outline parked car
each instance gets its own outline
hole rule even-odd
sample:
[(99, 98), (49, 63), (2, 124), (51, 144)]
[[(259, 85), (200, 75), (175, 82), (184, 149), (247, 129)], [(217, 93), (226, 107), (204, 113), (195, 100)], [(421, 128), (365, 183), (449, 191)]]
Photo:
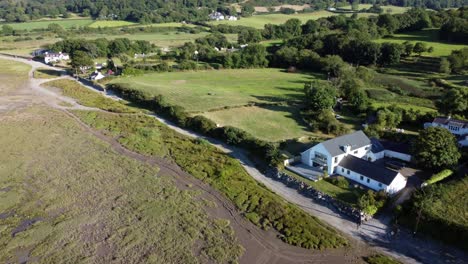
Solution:
[(398, 170), (399, 170), (406, 167), (406, 164), (402, 162), (393, 160), (389, 161), (388, 160), (385, 164), (386, 167), (391, 169)]

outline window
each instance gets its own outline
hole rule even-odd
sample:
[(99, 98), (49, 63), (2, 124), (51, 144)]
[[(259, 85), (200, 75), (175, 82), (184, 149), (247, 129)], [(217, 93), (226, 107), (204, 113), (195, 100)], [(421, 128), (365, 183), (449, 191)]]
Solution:
[(358, 152), (358, 150), (354, 151), (354, 154), (357, 154)]
[(336, 163), (338, 162), (338, 158), (336, 156), (334, 159), (335, 164)]
[(345, 169), (343, 168), (341, 169), (344, 174), (345, 170)]
[(369, 150), (370, 148), (368, 145), (366, 148), (365, 146), (365, 150)]
[(367, 183), (370, 183), (370, 179), (368, 177), (367, 179)]
[(364, 177), (362, 176), (360, 176), (360, 180), (363, 181), (364, 179)]
[(350, 174), (350, 170), (347, 170), (347, 174), (349, 175)]
[(377, 185), (381, 188), (382, 187), (382, 183), (380, 183)]

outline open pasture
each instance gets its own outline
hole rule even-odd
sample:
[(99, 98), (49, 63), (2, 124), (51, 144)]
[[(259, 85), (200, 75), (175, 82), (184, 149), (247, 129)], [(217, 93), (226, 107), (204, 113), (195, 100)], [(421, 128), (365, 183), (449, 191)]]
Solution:
[(162, 95), (167, 99), (169, 103), (185, 107), (187, 111), (199, 112), (226, 107), (239, 106), (248, 104), (252, 102), (257, 102), (270, 103), (288, 100), (298, 100), (302, 97), (304, 83), (320, 76), (287, 73), (279, 69), (266, 68), (268, 69), (246, 69), (224, 70), (196, 71), (160, 73), (147, 74), (140, 76), (119, 78), (112, 81), (112, 83), (128, 83), (132, 88), (145, 91), (155, 95)]
[(382, 38), (375, 41), (379, 43), (385, 42), (400, 43), (407, 41), (414, 43), (421, 42), (425, 43), (429, 47), (433, 47), (434, 51), (431, 53), (423, 53), (423, 55), (432, 56), (448, 56), (454, 50), (458, 50), (466, 47), (466, 45), (449, 43), (438, 40), (438, 29), (427, 29), (418, 31), (401, 34), (395, 34), (391, 37), (387, 38)]
[[(15, 23), (10, 23), (6, 24), (8, 25), (14, 28), (12, 29), (19, 30), (26, 30), (30, 31), (36, 29), (45, 29), (49, 26), (47, 25), (54, 23), (59, 25), (66, 29), (76, 27), (78, 27), (87, 26), (94, 22), (93, 21), (92, 19), (64, 19), (60, 20), (56, 20), (36, 21), (31, 22)], [(0, 24), (0, 26), (2, 25), (4, 24)]]
[[(209, 23), (216, 25), (222, 24), (245, 26), (257, 28), (264, 28), (264, 25), (269, 24), (281, 24), (285, 22), (290, 19), (296, 18), (300, 20), (304, 23), (309, 20), (315, 20), (324, 17), (328, 17), (340, 14), (335, 13), (324, 10), (319, 11), (308, 13), (301, 13), (288, 15), (286, 14), (276, 14), (256, 15), (246, 18), (242, 18), (237, 21), (213, 21)], [(372, 14), (366, 13), (361, 13), (357, 16), (368, 16)], [(348, 16), (351, 14), (345, 14)]]
[(97, 28), (102, 27), (100, 28), (111, 27), (123, 27), (128, 26), (137, 25), (137, 23), (127, 21), (117, 20), (98, 20), (89, 25), (89, 27), (93, 28)]
[(243, 129), (258, 138), (270, 141), (276, 141), (300, 137), (311, 134), (311, 133), (306, 126), (301, 120), (300, 114), (297, 109), (287, 106), (272, 106), (258, 107), (255, 106), (251, 107), (242, 107), (202, 113), (207, 117), (222, 126), (228, 125)]

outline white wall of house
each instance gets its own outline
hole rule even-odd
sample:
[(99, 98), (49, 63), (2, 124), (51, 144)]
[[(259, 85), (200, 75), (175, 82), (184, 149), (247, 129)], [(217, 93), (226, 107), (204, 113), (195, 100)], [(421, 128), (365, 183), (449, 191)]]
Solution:
[(382, 183), (376, 181), (365, 176), (355, 172), (347, 169), (340, 166), (337, 166), (336, 171), (336, 173), (347, 178), (357, 182), (375, 191), (386, 190), (388, 186)]
[(376, 153), (370, 152), (367, 154), (367, 158), (369, 161), (369, 158), (371, 162), (373, 162), (380, 159), (384, 158), (385, 154), (385, 151), (383, 151)]
[(388, 187), (386, 187), (386, 192), (390, 194), (393, 194), (398, 192), (404, 188), (405, 188), (406, 184), (407, 184), (407, 180), (402, 174), (398, 173), (398, 174)]
[[(442, 127), (448, 129), (452, 134), (457, 135), (461, 135), (468, 134), (468, 128), (463, 128), (459, 126), (450, 123), (447, 125), (445, 125), (437, 123), (432, 122), (429, 126), (438, 127)], [(426, 127), (426, 124), (425, 125)]]
[(324, 146), (320, 143), (309, 149), (301, 153), (301, 162), (309, 166), (313, 166), (313, 161), (316, 152), (323, 154), (327, 157), (327, 169), (328, 175), (332, 175), (332, 174), (336, 173), (335, 169), (342, 160), (342, 159), (348, 155), (352, 155), (356, 157), (361, 158), (367, 155), (371, 148), (371, 144), (354, 150), (346, 149), (346, 153), (339, 155), (335, 156), (331, 156)]
[(409, 162), (411, 161), (411, 155), (394, 151), (389, 150), (385, 150), (385, 157), (394, 158)]

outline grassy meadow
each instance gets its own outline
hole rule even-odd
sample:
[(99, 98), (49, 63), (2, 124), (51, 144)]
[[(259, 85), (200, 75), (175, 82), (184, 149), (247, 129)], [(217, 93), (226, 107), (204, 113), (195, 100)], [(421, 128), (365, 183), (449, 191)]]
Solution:
[[(4, 60), (0, 59), (0, 96), (8, 93), (27, 82), (27, 76), (31, 68), (29, 65), (8, 60)], [(14, 78), (11, 77), (14, 76)]]
[(288, 100), (297, 100), (303, 93), (303, 89), (304, 83), (317, 78), (317, 76), (302, 74), (288, 73), (280, 69), (267, 68), (263, 69), (245, 69), (223, 70), (197, 71), (158, 73), (152, 73), (134, 77), (123, 77), (113, 80), (112, 83), (127, 83), (136, 89), (143, 90), (155, 95), (163, 95), (169, 103), (185, 107), (187, 111), (196, 112), (200, 112), (232, 106), (239, 106), (248, 104), (252, 102), (260, 102), (269, 103)]
[(232, 126), (240, 128), (261, 139), (271, 141), (277, 141), (281, 140), (301, 137), (305, 135), (311, 134), (306, 125), (301, 122), (301, 117), (299, 112), (296, 108), (288, 106), (269, 106), (261, 107), (254, 106), (250, 107), (242, 107), (222, 110), (202, 113), (207, 117), (222, 126)]
[[(223, 24), (245, 26), (252, 27), (261, 29), (267, 24), (280, 24), (285, 23), (288, 19), (296, 18), (300, 20), (304, 23), (309, 20), (315, 20), (324, 17), (328, 17), (336, 15), (340, 15), (339, 14), (331, 12), (324, 10), (308, 13), (300, 13), (288, 15), (286, 14), (275, 14), (255, 15), (245, 18), (241, 18), (236, 21), (212, 21), (208, 23), (215, 25)], [(368, 13), (360, 13), (357, 17), (362, 17), (372, 15)], [(351, 14), (345, 14), (348, 16)]]
[(127, 26), (138, 25), (137, 23), (127, 21), (119, 20), (98, 20), (89, 25), (89, 27), (93, 28), (97, 28), (102, 27), (100, 28), (111, 27), (123, 27)]
[[(181, 262), (186, 263), (227, 262), (236, 261), (243, 251), (227, 221), (211, 218), (207, 213), (196, 189), (179, 189), (168, 175), (160, 173), (158, 168), (117, 154), (106, 144), (86, 132), (72, 119), (63, 113), (43, 107), (35, 107), (0, 116), (0, 145), (2, 149), (0, 160), (0, 241), (2, 248), (0, 255), (0, 262), (11, 262), (38, 261), (46, 263), (94, 262), (120, 262), (125, 263), (140, 262), (170, 263)], [(201, 252), (195, 253), (194, 248), (200, 248)]]
[[(6, 24), (8, 25), (14, 28), (12, 29), (19, 30), (26, 30), (30, 31), (36, 29), (45, 29), (49, 26), (47, 25), (54, 23), (59, 25), (66, 29), (76, 27), (80, 27), (92, 25), (93, 21), (92, 19), (62, 19), (60, 20), (51, 20), (37, 21), (18, 23), (10, 23)], [(4, 24), (0, 24), (0, 26), (2, 25)]]
[(431, 53), (423, 53), (423, 55), (432, 56), (446, 56), (450, 55), (453, 50), (458, 50), (466, 47), (466, 45), (441, 42), (438, 38), (438, 33), (437, 29), (424, 29), (424, 30), (413, 32), (401, 34), (394, 34), (392, 37), (379, 39), (375, 41), (379, 43), (385, 42), (402, 43), (406, 41), (409, 41), (414, 43), (419, 42), (423, 42), (429, 47), (433, 47), (434, 51)]

